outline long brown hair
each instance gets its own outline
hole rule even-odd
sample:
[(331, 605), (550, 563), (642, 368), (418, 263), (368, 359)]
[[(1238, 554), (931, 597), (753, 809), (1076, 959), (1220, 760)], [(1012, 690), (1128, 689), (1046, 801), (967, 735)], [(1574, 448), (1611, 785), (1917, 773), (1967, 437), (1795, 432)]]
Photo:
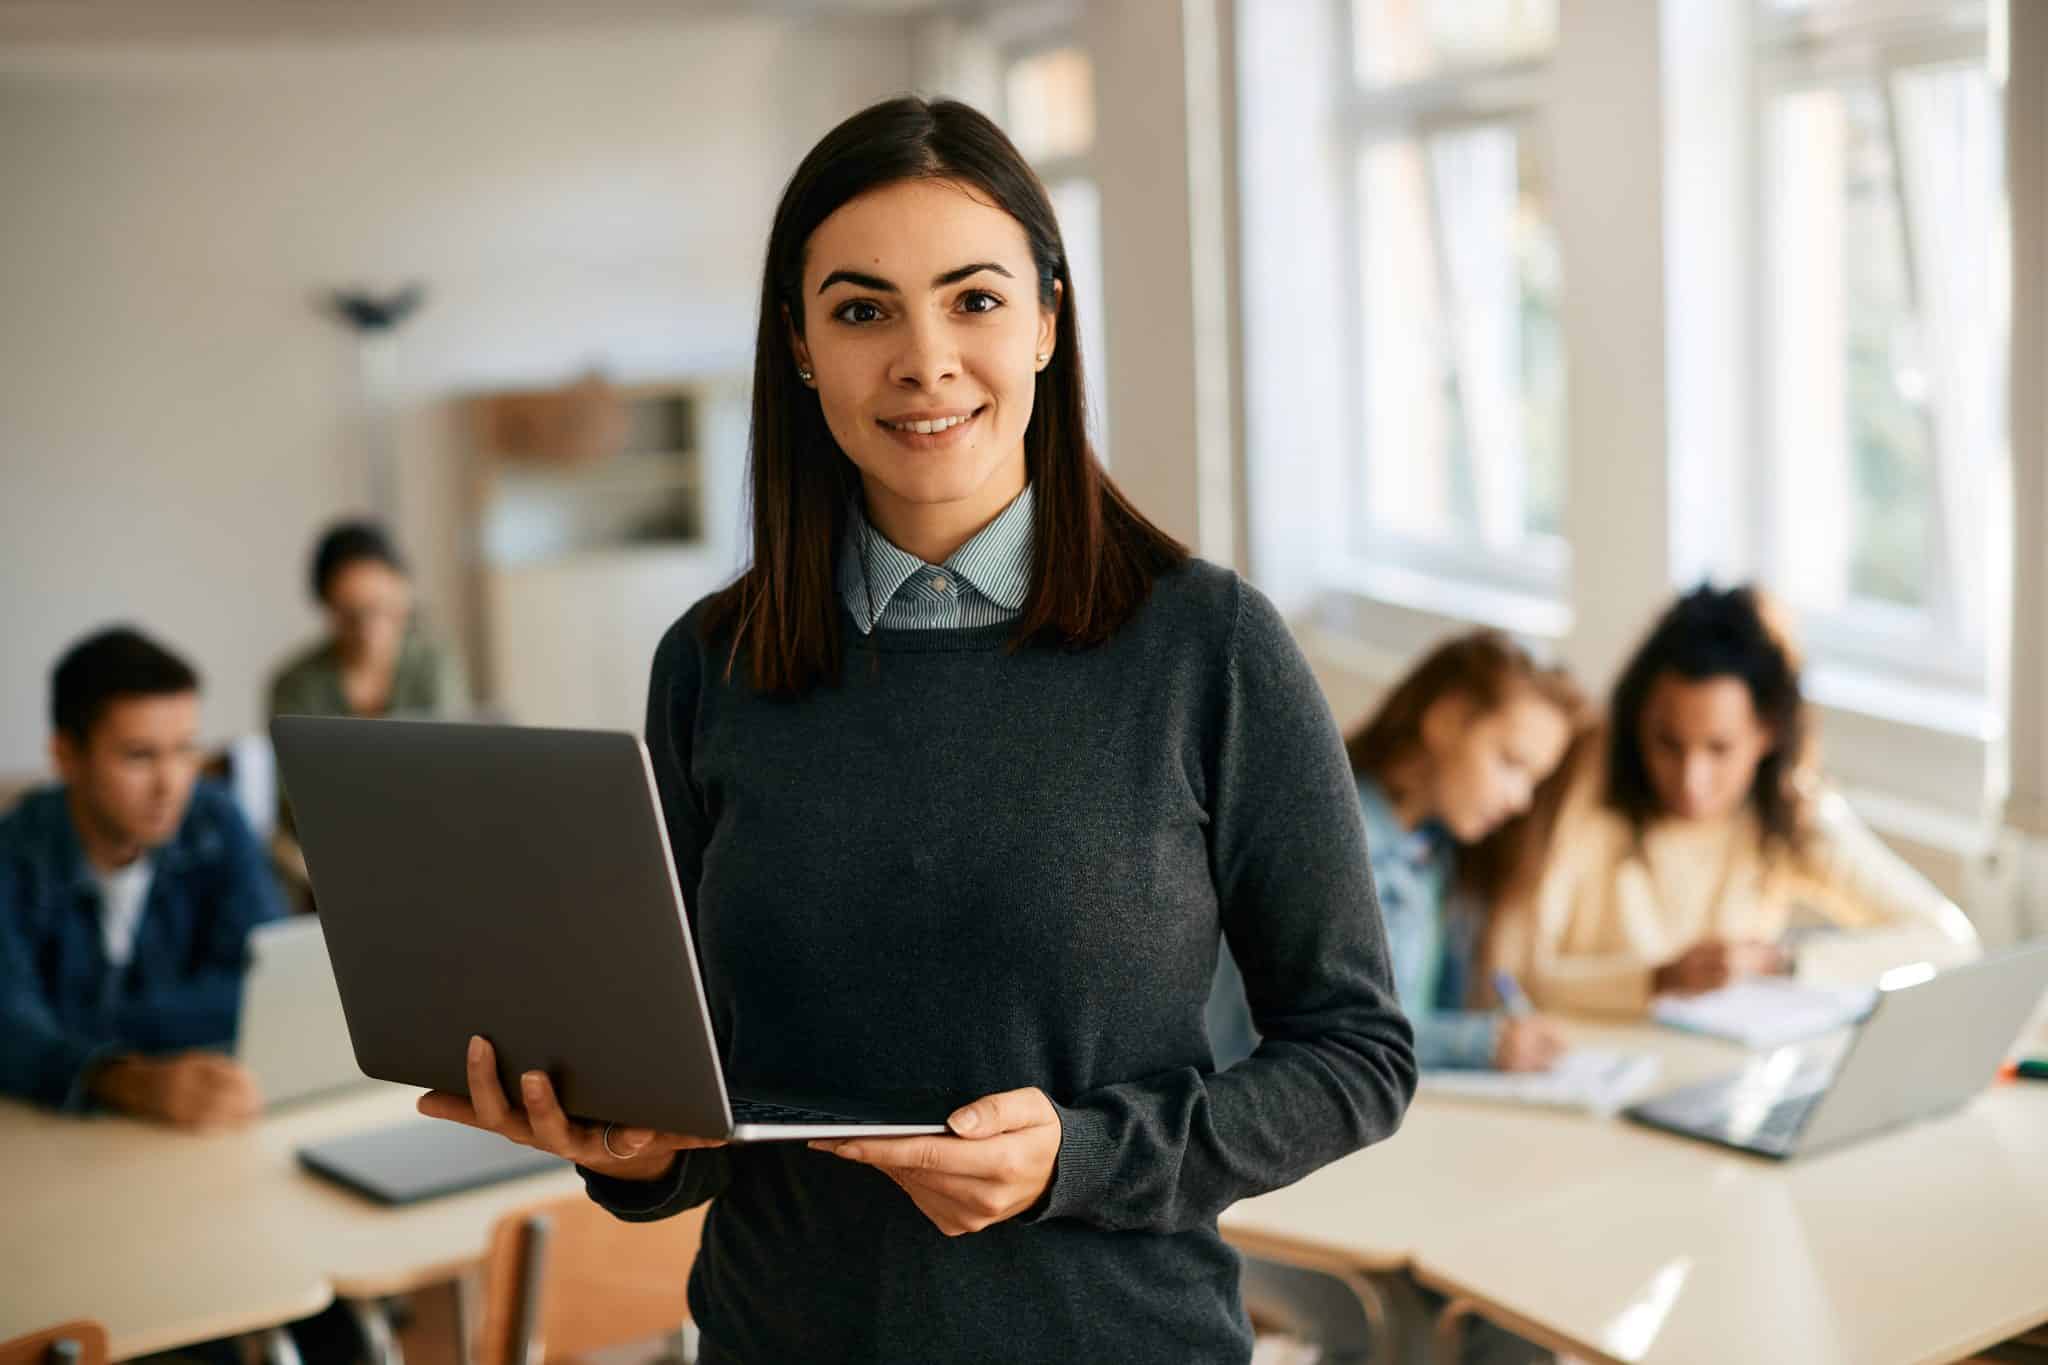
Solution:
[(1609, 711), (1606, 796), (1609, 805), (1629, 821), (1638, 837), (1662, 810), (1642, 748), (1642, 716), (1656, 681), (1668, 674), (1692, 682), (1725, 676), (1745, 684), (1759, 722), (1772, 734), (1772, 747), (1758, 765), (1749, 795), (1768, 845), (1795, 850), (1809, 824), (1809, 780), (1813, 757), (1807, 707), (1801, 688), (1801, 657), (1784, 616), (1773, 600), (1751, 584), (1723, 590), (1704, 584), (1679, 598), (1658, 620), (1617, 681)]
[(782, 194), (771, 229), (762, 279), (754, 372), (749, 484), (753, 538), (751, 564), (735, 582), (713, 598), (703, 619), (706, 638), (730, 634), (727, 676), (743, 652), (756, 690), (791, 697), (839, 679), (844, 649), (833, 552), (860, 484), (858, 472), (832, 439), (817, 397), (798, 381), (784, 326), (803, 332), (801, 282), (808, 242), (819, 224), (852, 198), (890, 184), (923, 177), (969, 184), (1020, 223), (1031, 246), (1041, 307), (1058, 305), (1054, 354), (1036, 378), (1033, 411), (1024, 436), (1027, 478), (1033, 483), (1036, 567), (1012, 642), (1036, 641), (1080, 649), (1104, 642), (1140, 608), (1157, 576), (1185, 561), (1189, 551), (1142, 516), (1109, 479), (1089, 444), (1074, 283), (1054, 212), (1043, 185), (995, 123), (965, 104), (905, 96), (873, 105), (831, 130), (802, 161)]
[[(1587, 709), (1585, 695), (1564, 669), (1540, 666), (1527, 651), (1501, 631), (1482, 629), (1451, 638), (1434, 647), (1393, 687), (1372, 714), (1345, 739), (1353, 773), (1388, 787), (1423, 750), (1423, 721), (1430, 707), (1447, 696), (1467, 698), (1482, 713), (1492, 713), (1526, 691), (1558, 708), (1574, 733), (1584, 727)], [(1570, 764), (1562, 761), (1538, 786), (1529, 809), (1460, 853), (1457, 862), (1458, 882), (1486, 903), (1496, 902), (1517, 885), (1546, 845)]]

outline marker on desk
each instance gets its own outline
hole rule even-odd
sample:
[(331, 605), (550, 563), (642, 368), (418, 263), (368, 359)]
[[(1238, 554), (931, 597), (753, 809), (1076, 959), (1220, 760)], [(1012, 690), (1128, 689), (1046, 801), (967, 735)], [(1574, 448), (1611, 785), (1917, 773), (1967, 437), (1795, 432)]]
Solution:
[(2017, 1078), (2033, 1080), (2048, 1081), (2048, 1057), (2030, 1057), (2019, 1059), (2014, 1065), (2014, 1074)]
[(1524, 1017), (1533, 1014), (1533, 1006), (1513, 975), (1505, 970), (1496, 970), (1493, 974), (1493, 983), (1497, 994), (1506, 1013), (1515, 1017)]

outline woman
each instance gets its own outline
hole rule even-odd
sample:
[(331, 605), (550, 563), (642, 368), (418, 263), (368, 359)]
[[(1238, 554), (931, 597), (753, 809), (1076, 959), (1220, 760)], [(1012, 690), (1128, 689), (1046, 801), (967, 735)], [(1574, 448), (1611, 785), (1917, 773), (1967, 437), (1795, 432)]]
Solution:
[(1616, 684), (1603, 743), (1591, 746), (1572, 783), (1534, 900), (1526, 976), (1531, 995), (1548, 1009), (1641, 1013), (1655, 994), (1707, 992), (1744, 977), (1789, 971), (1794, 963), (1785, 936), (1796, 908), (1845, 929), (1894, 931), (1898, 956), (1954, 958), (1974, 953), (1976, 936), (1961, 912), (1858, 821), (1840, 795), (1819, 784), (1796, 648), (1768, 601), (1757, 589), (1701, 587), (1679, 599), (1657, 623)]
[(270, 715), (376, 716), (459, 712), (468, 706), (465, 686), (450, 657), (443, 655), (415, 624), (410, 579), (396, 549), (381, 528), (371, 522), (354, 521), (335, 524), (318, 540), (311, 567), (311, 589), (328, 620), (328, 634), (289, 660), (275, 675), (270, 690)]
[[(1498, 631), (1480, 630), (1441, 643), (1393, 686), (1375, 712), (1347, 739), (1346, 747), (1365, 821), (1372, 876), (1388, 936), (1399, 997), (1414, 1027), (1420, 1067), (1545, 1070), (1563, 1049), (1556, 1024), (1539, 1016), (1470, 1008), (1474, 997), (1492, 996), (1491, 985), (1474, 979), (1487, 912), (1542, 836), (1527, 817), (1538, 788), (1557, 769), (1585, 706), (1577, 688), (1563, 671), (1539, 668), (1524, 650)], [(1236, 973), (1226, 958), (1221, 965), (1212, 1015), (1219, 1064), (1230, 1064), (1252, 1051), (1253, 1039)]]
[[(626, 1218), (656, 1218), (714, 1199), (689, 1293), (708, 1362), (1006, 1360), (1245, 1361), (1251, 1348), (1234, 1255), (1216, 1233), (1217, 1212), (1394, 1131), (1415, 1084), (1410, 1035), (1395, 1002), (1340, 742), (1304, 662), (1271, 606), (1228, 572), (1193, 561), (1118, 494), (1087, 445), (1072, 281), (1045, 190), (992, 123), (961, 104), (903, 98), (859, 113), (813, 148), (782, 195), (767, 250), (755, 368), (752, 567), (672, 628), (655, 656), (648, 736), (728, 1076), (736, 1086), (943, 1091), (965, 1097), (943, 1136), (707, 1149), (704, 1139), (569, 1121), (539, 1073), (522, 1078), (522, 1112), (507, 1107), (487, 1042), (473, 1044), (469, 1096), (429, 1095), (422, 1111), (489, 1127), (577, 1160), (596, 1199)], [(1212, 1075), (1202, 1012), (1221, 928), (1243, 964), (1268, 1044), (1227, 1077)]]

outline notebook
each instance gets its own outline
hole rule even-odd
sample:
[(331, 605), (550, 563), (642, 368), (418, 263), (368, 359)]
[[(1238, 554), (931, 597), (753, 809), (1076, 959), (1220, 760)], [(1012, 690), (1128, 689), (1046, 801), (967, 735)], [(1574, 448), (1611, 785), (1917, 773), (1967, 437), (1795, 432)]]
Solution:
[(1811, 985), (1784, 978), (1767, 977), (1743, 980), (1722, 989), (1690, 997), (1661, 996), (1653, 1003), (1652, 1018), (1664, 1026), (1736, 1042), (1757, 1051), (1812, 1038), (1855, 1023), (1869, 1013), (1877, 996), (1873, 988)]
[(1660, 1063), (1655, 1054), (1581, 1047), (1567, 1052), (1546, 1072), (1510, 1072), (1487, 1070), (1429, 1070), (1422, 1073), (1420, 1087), (1425, 1094), (1539, 1107), (1578, 1110), (1601, 1114), (1613, 1113), (1637, 1099), (1657, 1079)]

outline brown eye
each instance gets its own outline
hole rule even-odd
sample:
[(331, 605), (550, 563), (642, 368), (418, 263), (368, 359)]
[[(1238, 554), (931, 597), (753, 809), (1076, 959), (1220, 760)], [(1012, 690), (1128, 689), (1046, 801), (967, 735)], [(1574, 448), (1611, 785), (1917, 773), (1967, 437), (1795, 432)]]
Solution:
[(836, 320), (856, 325), (861, 325), (879, 321), (883, 315), (881, 309), (870, 300), (854, 300), (840, 306), (832, 315)]
[(962, 310), (971, 313), (987, 313), (992, 312), (1003, 306), (1003, 301), (995, 295), (985, 291), (975, 290), (964, 295), (961, 301)]

